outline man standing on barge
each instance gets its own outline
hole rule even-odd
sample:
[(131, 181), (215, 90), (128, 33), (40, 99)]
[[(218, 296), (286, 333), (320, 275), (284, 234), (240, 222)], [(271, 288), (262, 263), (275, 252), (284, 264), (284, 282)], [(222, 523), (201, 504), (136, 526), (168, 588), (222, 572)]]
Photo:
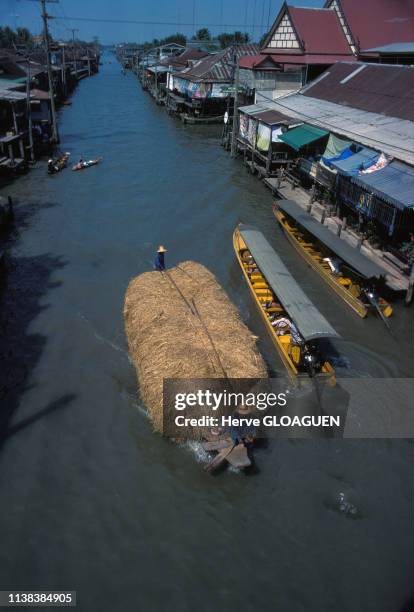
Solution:
[(165, 269), (165, 256), (164, 254), (168, 251), (163, 247), (165, 246), (160, 245), (157, 252), (157, 255), (154, 262), (154, 266), (156, 270), (160, 271), (164, 271)]

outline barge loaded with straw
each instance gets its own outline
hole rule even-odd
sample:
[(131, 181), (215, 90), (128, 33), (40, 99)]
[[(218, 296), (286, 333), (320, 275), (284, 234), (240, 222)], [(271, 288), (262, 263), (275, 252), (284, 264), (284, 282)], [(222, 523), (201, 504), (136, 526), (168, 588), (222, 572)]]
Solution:
[(273, 211), (276, 218), (290, 242), (304, 259), (343, 300), (356, 313), (362, 318), (366, 317), (370, 310), (378, 313), (388, 327), (387, 319), (392, 315), (392, 308), (388, 302), (378, 295), (384, 285), (383, 278), (385, 271), (375, 263), (367, 258), (304, 211), (296, 202), (289, 200), (281, 200), (274, 204)]
[[(267, 378), (266, 366), (256, 346), (256, 339), (242, 321), (237, 310), (211, 272), (199, 263), (188, 261), (164, 272), (146, 272), (131, 280), (126, 292), (124, 308), (124, 320), (130, 355), (136, 370), (140, 393), (155, 431), (169, 437), (166, 421), (174, 410), (172, 405), (167, 406), (168, 416), (163, 405), (163, 380), (168, 379), (188, 379), (189, 389), (196, 379), (227, 379), (231, 378), (258, 379)], [(217, 451), (218, 455), (209, 466), (213, 468), (225, 461), (237, 467), (245, 467), (251, 464), (244, 445), (235, 446), (228, 432), (219, 432), (206, 428), (187, 430), (189, 439), (198, 439), (206, 451)]]
[(324, 379), (332, 385), (335, 384), (334, 368), (326, 356), (326, 347), (322, 343), (340, 337), (328, 322), (307, 297), (261, 232), (254, 227), (241, 224), (235, 229), (233, 236), (233, 247), (247, 283), (273, 341), (292, 380), (309, 377), (313, 378)]

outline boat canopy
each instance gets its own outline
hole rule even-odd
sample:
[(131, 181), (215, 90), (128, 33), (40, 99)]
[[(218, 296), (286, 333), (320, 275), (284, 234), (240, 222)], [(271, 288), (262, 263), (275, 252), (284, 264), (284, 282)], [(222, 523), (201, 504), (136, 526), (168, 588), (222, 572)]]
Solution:
[(385, 275), (386, 271), (374, 262), (363, 255), (359, 251), (337, 236), (309, 214), (304, 211), (297, 203), (291, 200), (279, 200), (276, 204), (282, 211), (286, 213), (307, 231), (316, 238), (341, 259), (357, 272), (367, 279), (378, 278)]
[(294, 279), (282, 261), (260, 231), (254, 227), (240, 224), (239, 228), (240, 234), (257, 265), (278, 299), (295, 324), (305, 341), (323, 338), (339, 338), (340, 336), (323, 316), (315, 307)]

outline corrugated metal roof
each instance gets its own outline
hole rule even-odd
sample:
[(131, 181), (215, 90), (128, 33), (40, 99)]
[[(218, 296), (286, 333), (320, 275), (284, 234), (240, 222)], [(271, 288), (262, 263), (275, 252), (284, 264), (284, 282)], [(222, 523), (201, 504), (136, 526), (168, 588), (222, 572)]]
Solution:
[(379, 278), (385, 275), (386, 271), (363, 255), (359, 251), (337, 236), (313, 217), (304, 211), (295, 201), (289, 200), (278, 200), (277, 204), (282, 210), (298, 222), (303, 228), (309, 232), (346, 263), (366, 278)]
[(26, 95), (24, 92), (20, 92), (6, 89), (2, 90), (0, 88), (0, 100), (7, 101), (15, 101), (24, 100), (26, 99)]
[(374, 148), (398, 159), (414, 165), (414, 122), (385, 116), (310, 97), (296, 93), (268, 103), (270, 107), (293, 118), (311, 123), (369, 147)]
[(195, 65), (184, 70), (179, 73), (179, 77), (189, 80), (198, 82), (202, 81), (207, 82), (228, 82), (232, 80), (233, 76), (233, 72), (232, 65), (234, 57), (239, 58), (245, 55), (254, 55), (258, 53), (258, 44), (248, 44), (238, 45), (228, 48), (217, 54), (209, 56), (199, 62)]
[(414, 168), (397, 161), (393, 161), (385, 167), (369, 174), (354, 176), (351, 181), (370, 191), (401, 210), (405, 208), (414, 208)]
[(256, 104), (246, 106), (240, 107), (239, 107), (238, 111), (248, 115), (254, 115), (258, 113), (262, 112), (266, 110), (269, 110), (270, 106), (265, 103), (260, 103)]
[(157, 73), (163, 73), (168, 72), (168, 67), (164, 65), (158, 64), (153, 64), (155, 65), (147, 66), (147, 70), (150, 72)]
[(398, 43), (391, 43), (386, 45), (378, 46), (380, 47), (375, 47), (361, 51), (361, 53), (398, 53), (402, 54), (407, 53), (414, 53), (414, 42), (400, 42)]
[(242, 237), (260, 270), (273, 290), (277, 298), (294, 322), (305, 341), (329, 337), (339, 337), (339, 335), (313, 304), (295, 280), (282, 261), (270, 245), (261, 232), (254, 227), (240, 224), (239, 230)]
[(279, 112), (272, 110), (267, 110), (265, 111), (261, 111), (255, 114), (255, 117), (260, 121), (270, 126), (275, 125), (281, 124), (290, 125), (297, 122), (293, 119)]
[(197, 49), (186, 49), (182, 54), (175, 56), (171, 56), (170, 58), (166, 58), (158, 64), (169, 67), (171, 66), (174, 70), (180, 70), (187, 67), (189, 61), (195, 62), (204, 58), (209, 55), (208, 52)]
[(357, 63), (352, 64), (344, 62), (335, 65), (328, 69), (323, 78), (319, 79), (314, 83), (310, 83), (303, 91), (304, 95), (384, 115), (414, 121), (414, 68), (409, 66)]

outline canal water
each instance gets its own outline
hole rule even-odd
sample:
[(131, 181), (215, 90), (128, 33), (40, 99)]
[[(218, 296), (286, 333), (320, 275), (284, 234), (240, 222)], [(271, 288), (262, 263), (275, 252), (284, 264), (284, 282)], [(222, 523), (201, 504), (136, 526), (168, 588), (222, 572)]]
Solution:
[[(367, 395), (371, 379), (410, 376), (414, 335), (413, 311), (397, 304), (391, 336), (378, 319), (359, 320), (318, 281), (279, 233), (272, 218), (270, 193), (218, 144), (219, 129), (184, 126), (157, 107), (132, 74), (122, 75), (119, 65), (105, 56), (100, 74), (81, 82), (70, 106), (59, 111), (62, 149), (86, 158), (103, 155), (102, 164), (81, 173), (65, 172), (49, 178), (44, 162), (1, 192), (16, 199), (16, 226), (10, 241), (8, 282), (1, 304), (2, 361), (0, 465), (0, 589), (76, 589), (81, 611), (280, 611), (395, 612), (413, 610), (414, 524), (413, 444), (409, 441), (365, 440), (274, 440), (258, 454), (258, 473), (251, 477), (229, 472), (215, 478), (207, 475), (188, 449), (179, 448), (153, 434), (136, 393), (135, 373), (128, 357), (122, 317), (124, 291), (132, 276), (150, 269), (158, 243), (168, 246), (168, 265), (189, 259), (200, 261), (213, 271), (237, 305), (252, 331), (262, 338), (260, 346), (275, 376), (284, 374), (248, 295), (232, 251), (231, 232), (239, 221), (256, 224), (269, 238), (316, 304), (343, 337), (338, 348), (345, 373), (366, 377)], [(355, 515), (341, 508), (340, 494), (358, 509)]]

